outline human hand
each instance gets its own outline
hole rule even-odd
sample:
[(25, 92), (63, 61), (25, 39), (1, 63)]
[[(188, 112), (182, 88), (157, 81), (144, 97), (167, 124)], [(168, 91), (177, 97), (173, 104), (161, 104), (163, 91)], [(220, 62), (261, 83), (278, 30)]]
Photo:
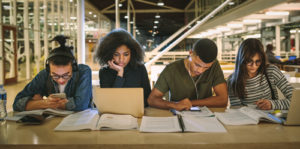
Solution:
[(108, 64), (110, 68), (118, 72), (118, 76), (123, 77), (124, 68), (116, 64), (115, 64), (114, 60), (110, 60), (112, 61), (108, 61)]
[(43, 99), (41, 95), (39, 94), (35, 94), (32, 98), (32, 100), (42, 100)]
[(54, 97), (50, 95), (47, 100), (49, 101), (46, 101), (50, 103), (48, 104), (55, 105), (51, 103), (56, 103), (56, 105), (57, 107), (52, 108), (54, 107), (50, 107), (48, 108), (59, 109), (65, 109), (65, 104), (69, 101), (65, 98)]
[(192, 105), (191, 101), (187, 98), (186, 98), (182, 100), (177, 103), (175, 103), (175, 105), (174, 109), (178, 111), (187, 110), (191, 110), (189, 109), (193, 106)]
[(272, 106), (271, 101), (266, 99), (261, 99), (256, 102), (255, 103), (259, 109), (264, 110), (271, 110)]

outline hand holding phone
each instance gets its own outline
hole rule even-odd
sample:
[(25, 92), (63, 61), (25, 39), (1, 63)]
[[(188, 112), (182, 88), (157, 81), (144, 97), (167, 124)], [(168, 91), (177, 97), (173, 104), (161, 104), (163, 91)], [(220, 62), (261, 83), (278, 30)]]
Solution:
[(65, 99), (66, 98), (66, 94), (64, 93), (53, 93), (55, 94), (51, 94), (50, 97), (54, 98), (58, 98)]

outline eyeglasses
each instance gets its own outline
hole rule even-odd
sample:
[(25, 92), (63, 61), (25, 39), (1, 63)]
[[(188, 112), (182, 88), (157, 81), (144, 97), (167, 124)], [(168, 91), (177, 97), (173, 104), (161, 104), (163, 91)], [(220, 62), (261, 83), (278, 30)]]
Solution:
[(249, 66), (253, 66), (254, 62), (256, 66), (260, 66), (262, 62), (261, 60), (252, 61), (252, 60), (245, 63)]
[(57, 80), (61, 78), (67, 80), (71, 78), (71, 75), (66, 74), (64, 75), (51, 75), (51, 76), (53, 80)]

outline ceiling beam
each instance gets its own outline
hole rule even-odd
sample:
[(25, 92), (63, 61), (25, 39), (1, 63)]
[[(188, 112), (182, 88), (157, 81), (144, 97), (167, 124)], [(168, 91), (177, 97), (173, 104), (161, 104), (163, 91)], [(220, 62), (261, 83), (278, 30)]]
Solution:
[[(100, 12), (102, 13), (103, 11), (105, 11), (114, 7), (115, 6), (115, 3), (114, 3), (111, 5), (101, 10)], [(125, 1), (125, 0), (120, 0), (120, 3)], [(113, 1), (114, 2), (114, 1)]]
[[(135, 1), (143, 3), (154, 6), (157, 6), (157, 4), (155, 3), (144, 0), (135, 0)], [(159, 6), (157, 7), (161, 7), (169, 9), (176, 11), (184, 11), (182, 10), (177, 8), (164, 5), (165, 6)]]
[[(138, 13), (184, 13), (184, 10), (178, 10), (162, 9), (139, 9), (137, 10), (136, 8), (135, 12)], [(115, 10), (106, 10), (108, 11), (103, 11), (100, 13), (106, 14), (110, 14), (115, 13)], [(120, 10), (120, 13), (127, 13), (127, 11), (125, 10)]]

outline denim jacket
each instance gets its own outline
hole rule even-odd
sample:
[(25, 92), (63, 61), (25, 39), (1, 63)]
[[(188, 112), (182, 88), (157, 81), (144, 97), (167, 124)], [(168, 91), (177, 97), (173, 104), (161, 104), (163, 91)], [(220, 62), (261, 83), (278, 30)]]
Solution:
[[(91, 69), (87, 65), (79, 64), (78, 67), (78, 72), (73, 72), (71, 77), (67, 84), (64, 92), (66, 93), (68, 101), (66, 104), (66, 110), (79, 111), (84, 110), (90, 107), (91, 103), (92, 95)], [(54, 88), (55, 89), (50, 91), (50, 93), (59, 93), (58, 85), (50, 76), (48, 72), (44, 69), (38, 73), (32, 81), (28, 84), (26, 86), (22, 91), (18, 93), (14, 101), (13, 106), (14, 111), (25, 111), (25, 108), (28, 101), (32, 99), (35, 94), (39, 94), (43, 97), (44, 96), (49, 96), (49, 89), (47, 88), (47, 84), (48, 78)]]

